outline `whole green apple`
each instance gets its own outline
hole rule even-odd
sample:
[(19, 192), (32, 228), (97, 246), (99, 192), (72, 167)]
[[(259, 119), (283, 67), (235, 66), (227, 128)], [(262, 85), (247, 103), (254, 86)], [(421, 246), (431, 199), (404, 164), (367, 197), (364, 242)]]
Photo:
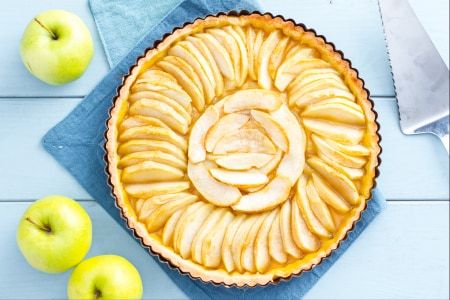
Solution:
[(67, 291), (69, 299), (141, 299), (143, 291), (142, 281), (138, 270), (129, 261), (122, 257), (117, 255), (108, 254), (91, 257), (81, 262), (73, 271), (68, 282)]
[(81, 19), (75, 14), (62, 10), (50, 10), (37, 15), (28, 25), (25, 30), (20, 43), (20, 53), (23, 63), (30, 73), (46, 83), (53, 85), (61, 85), (78, 79), (85, 71), (91, 62), (94, 52), (93, 42), (89, 30)]
[(52, 195), (37, 200), (28, 207), (19, 223), (16, 234), (16, 239), (19, 247), (23, 255), (30, 265), (39, 270), (49, 273), (58, 273), (66, 271), (79, 263), (85, 256), (90, 248), (92, 240), (92, 225), (90, 217), (81, 205), (73, 199), (59, 195)]

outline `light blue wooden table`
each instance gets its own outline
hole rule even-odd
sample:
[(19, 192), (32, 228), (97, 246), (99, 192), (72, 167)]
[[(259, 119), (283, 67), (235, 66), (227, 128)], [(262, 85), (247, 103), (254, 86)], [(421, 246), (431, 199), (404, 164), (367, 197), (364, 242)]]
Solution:
[[(35, 1), (15, 0), (0, 9), (0, 258), (0, 299), (15, 299), (66, 298), (66, 282), (71, 271), (56, 275), (43, 274), (29, 266), (20, 253), (15, 240), (15, 231), (22, 213), (35, 199), (52, 194), (63, 194), (79, 200), (92, 217), (94, 234), (93, 244), (88, 256), (110, 253), (124, 256), (139, 268), (144, 284), (144, 298), (171, 299), (186, 297), (147, 254), (80, 186), (39, 144), (42, 136), (69, 113), (102, 78), (109, 71), (105, 56), (86, 1), (68, 1), (46, 0)], [(399, 129), (397, 108), (380, 19), (376, 0), (261, 0), (262, 5), (269, 11), (304, 23), (332, 42), (349, 57), (364, 79), (374, 101), (381, 129), (383, 153), (377, 185), (388, 201), (388, 207), (310, 291), (305, 297), (309, 299), (402, 299), (406, 298), (429, 299), (449, 299), (449, 157), (437, 138), (430, 135), (404, 136)], [(87, 24), (93, 34), (96, 53), (92, 63), (82, 79), (62, 87), (47, 86), (27, 73), (19, 58), (19, 40), (26, 25), (36, 13), (55, 8), (62, 8), (78, 14)], [(410, 0), (411, 4), (448, 66), (449, 58), (449, 0)]]

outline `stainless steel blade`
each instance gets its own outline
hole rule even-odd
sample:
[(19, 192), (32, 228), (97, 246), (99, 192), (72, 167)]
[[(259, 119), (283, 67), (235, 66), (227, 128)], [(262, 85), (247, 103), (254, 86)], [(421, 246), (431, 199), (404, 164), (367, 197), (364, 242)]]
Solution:
[(380, 9), (395, 88), (396, 96), (399, 108), (401, 129), (405, 134), (428, 133), (433, 133), (441, 138), (448, 153), (449, 151), (448, 137), (449, 131), (449, 70), (442, 59), (414, 12), (407, 0), (379, 0)]

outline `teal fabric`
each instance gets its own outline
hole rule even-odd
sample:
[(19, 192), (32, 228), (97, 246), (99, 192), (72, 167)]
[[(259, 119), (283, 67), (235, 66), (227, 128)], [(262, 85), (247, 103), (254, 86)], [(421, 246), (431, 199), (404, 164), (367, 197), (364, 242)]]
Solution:
[[(258, 3), (251, 0), (228, 0), (218, 1), (176, 0), (156, 1), (134, 0), (90, 0), (90, 6), (105, 48), (112, 69), (105, 77), (70, 114), (48, 132), (42, 139), (42, 145), (56, 160), (70, 172), (84, 188), (129, 234), (133, 235), (122, 218), (111, 194), (105, 169), (104, 154), (104, 140), (105, 125), (116, 89), (123, 77), (139, 55), (167, 32), (171, 32), (173, 27), (206, 15), (228, 10), (262, 10)], [(169, 267), (166, 263), (160, 263), (161, 267), (189, 298), (196, 299), (301, 299), (373, 220), (386, 206), (386, 202), (379, 190), (375, 189), (361, 220), (355, 225), (354, 230), (349, 233), (348, 237), (332, 255), (310, 271), (278, 284), (252, 288), (228, 288), (194, 280)], [(159, 260), (152, 255), (152, 259)]]

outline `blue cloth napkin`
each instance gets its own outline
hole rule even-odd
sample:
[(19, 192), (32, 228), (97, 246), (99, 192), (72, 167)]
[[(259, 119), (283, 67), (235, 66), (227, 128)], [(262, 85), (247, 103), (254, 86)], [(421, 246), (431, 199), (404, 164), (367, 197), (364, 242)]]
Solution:
[[(90, 7), (99, 31), (110, 64), (112, 69), (105, 77), (70, 114), (48, 132), (42, 139), (42, 145), (52, 156), (74, 176), (84, 188), (128, 233), (132, 235), (116, 206), (107, 183), (108, 179), (104, 170), (106, 166), (104, 160), (104, 137), (106, 119), (118, 86), (137, 56), (141, 55), (147, 47), (152, 46), (154, 41), (161, 39), (164, 34), (172, 31), (172, 29), (196, 18), (224, 11), (237, 10), (262, 11), (260, 5), (253, 0), (173, 0), (157, 1), (135, 0), (90, 0)], [(355, 226), (338, 250), (311, 271), (305, 272), (289, 281), (282, 281), (278, 284), (252, 288), (228, 288), (194, 280), (171, 268), (166, 264), (160, 264), (161, 267), (189, 298), (196, 299), (301, 299), (308, 291), (345, 251), (378, 214), (386, 207), (386, 200), (376, 188), (361, 219)]]

